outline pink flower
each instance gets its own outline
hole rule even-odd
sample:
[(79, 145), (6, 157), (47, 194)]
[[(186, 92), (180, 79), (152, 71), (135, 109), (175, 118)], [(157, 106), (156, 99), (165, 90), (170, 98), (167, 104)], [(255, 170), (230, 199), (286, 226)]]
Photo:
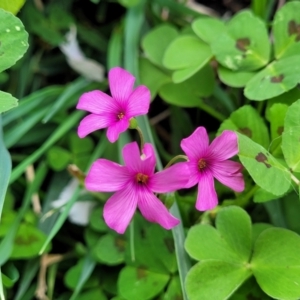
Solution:
[(82, 120), (78, 128), (78, 134), (81, 139), (90, 133), (99, 129), (108, 128), (107, 133), (107, 137), (110, 142), (114, 142), (118, 139), (119, 134), (127, 130), (129, 126), (129, 122), (130, 118), (148, 113), (150, 102), (150, 92), (148, 88), (144, 86), (139, 86), (133, 90), (135, 80), (134, 76), (125, 70), (119, 67), (115, 67), (109, 71), (108, 78), (112, 97), (99, 90), (95, 90), (90, 92), (84, 93), (80, 98), (76, 108), (81, 110), (85, 110), (91, 113)]
[(125, 167), (105, 159), (100, 159), (93, 163), (85, 181), (86, 188), (91, 191), (104, 192), (117, 192), (109, 198), (104, 207), (104, 219), (108, 226), (120, 234), (124, 233), (133, 216), (137, 206), (142, 214), (148, 221), (157, 223), (166, 229), (170, 229), (178, 224), (179, 220), (172, 216), (163, 204), (153, 193), (165, 193), (174, 191), (185, 187), (189, 179), (190, 174), (187, 166), (183, 163), (176, 164), (160, 172), (154, 173), (156, 161), (154, 150), (152, 145), (148, 143), (144, 144), (143, 153), (141, 156), (138, 145), (135, 141), (124, 146), (122, 153), (125, 164)]
[(220, 136), (216, 137), (214, 141), (209, 145), (209, 139), (205, 127), (198, 127), (191, 136), (182, 140), (181, 143), (181, 147), (188, 157), (189, 161), (186, 163), (191, 173), (191, 176), (186, 188), (192, 187), (198, 183), (198, 194), (196, 204), (196, 208), (201, 211), (213, 209), (218, 203), (217, 195), (214, 186), (214, 178), (235, 191), (240, 192), (244, 190), (244, 180), (241, 172), (242, 168), (242, 164), (228, 160), (228, 159), (238, 153), (237, 135), (232, 131), (225, 130)]

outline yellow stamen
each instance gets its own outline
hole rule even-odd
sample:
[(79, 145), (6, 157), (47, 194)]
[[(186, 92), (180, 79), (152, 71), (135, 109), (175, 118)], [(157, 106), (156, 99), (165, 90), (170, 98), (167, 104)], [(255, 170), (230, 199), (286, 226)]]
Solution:
[(206, 168), (207, 164), (207, 162), (202, 158), (200, 159), (199, 159), (198, 163), (198, 167), (200, 171), (201, 171)]
[(149, 176), (141, 173), (138, 173), (136, 176), (136, 181), (141, 184), (146, 184), (148, 180)]

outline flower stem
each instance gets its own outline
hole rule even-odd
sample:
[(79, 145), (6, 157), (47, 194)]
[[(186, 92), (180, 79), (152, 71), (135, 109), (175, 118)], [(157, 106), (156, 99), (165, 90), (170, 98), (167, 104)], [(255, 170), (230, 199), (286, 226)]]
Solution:
[(144, 142), (145, 143), (142, 131), (140, 127), (136, 127), (135, 129), (136, 129), (139, 135), (140, 139), (140, 148), (141, 154), (144, 146)]
[(188, 160), (188, 157), (184, 155), (178, 155), (174, 157), (173, 157), (164, 168), (165, 169), (166, 169), (171, 166), (174, 162), (180, 159)]
[(223, 114), (217, 111), (213, 108), (210, 106), (205, 104), (201, 104), (200, 109), (201, 109), (215, 118), (221, 122), (222, 122), (227, 119), (226, 118)]
[(291, 179), (299, 186), (300, 186), (300, 182), (298, 178), (291, 173)]

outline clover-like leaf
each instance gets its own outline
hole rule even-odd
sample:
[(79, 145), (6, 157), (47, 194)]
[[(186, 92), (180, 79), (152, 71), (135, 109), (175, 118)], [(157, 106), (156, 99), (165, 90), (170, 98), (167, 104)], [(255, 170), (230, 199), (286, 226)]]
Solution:
[(299, 12), (300, 8), (300, 3), (296, 1), (292, 1), (285, 4), (281, 9), (276, 12), (273, 23), (273, 32), (274, 40), (275, 58), (281, 58), (296, 55), (298, 55), (300, 51), (300, 16)]
[(156, 27), (149, 32), (144, 37), (142, 41), (142, 47), (148, 59), (155, 64), (159, 66), (163, 66), (162, 60), (165, 52), (171, 42), (178, 36), (178, 32), (176, 28), (170, 25), (165, 24)]
[(23, 56), (26, 51), (28, 47), (28, 34), (25, 30), (23, 25), (21, 21), (11, 13), (4, 10), (0, 8), (0, 61), (0, 72), (10, 67), (15, 64), (17, 60), (18, 60)]
[(192, 28), (193, 30), (196, 34), (198, 36), (204, 41), (210, 44), (211, 43), (218, 39), (220, 35), (226, 31), (226, 29), (225, 25), (221, 20), (213, 18), (207, 17), (203, 17), (196, 20), (192, 23)]
[[(7, 111), (17, 106), (18, 106), (18, 100), (11, 95), (11, 94), (0, 91), (0, 113)], [(0, 63), (1, 65), (1, 61)]]
[(255, 72), (247, 71), (234, 71), (224, 67), (221, 64), (218, 68), (218, 75), (221, 81), (226, 84), (232, 87), (244, 87), (247, 83), (255, 74)]
[(221, 35), (211, 44), (212, 50), (218, 61), (224, 66), (230, 69), (234, 70), (253, 71), (267, 64), (269, 60), (270, 50), (270, 44), (265, 23), (251, 12), (249, 11), (242, 11), (234, 16), (227, 24), (227, 31)]
[(265, 230), (260, 234), (255, 243), (251, 264), (251, 268), (256, 279), (263, 291), (271, 297), (277, 299), (300, 299), (300, 258), (299, 254), (300, 244), (300, 237), (295, 233), (286, 229), (276, 228), (271, 228)]
[(246, 105), (241, 107), (232, 113), (229, 118), (222, 123), (218, 131), (219, 134), (224, 130), (232, 130), (237, 131), (247, 136), (257, 143), (258, 143), (267, 148), (269, 145), (269, 138), (268, 129), (263, 119), (253, 107), (249, 105)]
[(300, 137), (300, 129), (299, 131), (300, 125), (300, 99), (290, 106), (287, 110), (285, 119), (284, 124), (284, 130), (282, 134), (282, 149), (286, 162), (292, 171), (296, 172), (300, 172), (300, 145), (299, 141)]
[(233, 293), (251, 274), (250, 269), (244, 266), (223, 261), (213, 260), (207, 260), (198, 263), (190, 269), (186, 279), (186, 289), (189, 300), (199, 300), (224, 299), (228, 299)]
[(121, 271), (118, 280), (118, 288), (120, 293), (125, 299), (130, 300), (144, 300), (151, 299), (155, 296), (159, 294), (164, 288), (169, 280), (169, 275), (152, 272), (141, 268), (137, 268), (129, 266), (125, 266)]
[(295, 55), (297, 56), (288, 57), (274, 62), (270, 64), (265, 68), (248, 81), (244, 90), (245, 96), (250, 99), (259, 101), (268, 99), (282, 94), (290, 90), (296, 86), (300, 81), (300, 55)]
[(290, 172), (275, 158), (263, 147), (244, 135), (239, 133), (238, 133), (239, 156), (240, 160), (258, 186), (273, 194), (278, 196), (282, 195), (287, 192), (290, 186), (291, 182)]

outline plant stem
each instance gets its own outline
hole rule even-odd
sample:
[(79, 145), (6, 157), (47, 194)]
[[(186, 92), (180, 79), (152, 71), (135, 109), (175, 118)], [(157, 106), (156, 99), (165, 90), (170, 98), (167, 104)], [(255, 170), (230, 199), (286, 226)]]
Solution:
[(171, 166), (174, 162), (180, 159), (188, 160), (188, 157), (184, 155), (178, 155), (174, 157), (173, 157), (164, 168), (165, 169), (166, 169)]

